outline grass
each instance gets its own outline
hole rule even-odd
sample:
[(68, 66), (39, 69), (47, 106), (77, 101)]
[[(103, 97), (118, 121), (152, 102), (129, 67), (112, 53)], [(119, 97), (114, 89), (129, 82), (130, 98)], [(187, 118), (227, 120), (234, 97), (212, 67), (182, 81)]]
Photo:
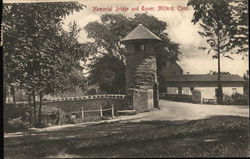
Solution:
[(83, 158), (102, 157), (108, 158), (113, 157), (184, 157), (246, 157), (248, 152), (248, 118), (244, 117), (230, 116), (216, 116), (206, 119), (187, 121), (153, 121), (133, 123), (105, 123), (84, 127), (64, 128), (58, 131), (44, 132), (31, 132), (21, 137), (13, 137), (5, 138), (4, 146), (5, 158), (15, 158), (20, 157), (24, 158), (43, 157), (71, 157), (75, 158), (79, 157)]

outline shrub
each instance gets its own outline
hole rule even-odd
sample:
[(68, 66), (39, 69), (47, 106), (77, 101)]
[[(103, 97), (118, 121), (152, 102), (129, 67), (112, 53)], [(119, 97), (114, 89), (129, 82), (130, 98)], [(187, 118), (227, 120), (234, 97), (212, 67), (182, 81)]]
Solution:
[(34, 126), (36, 128), (42, 128), (46, 127), (46, 124), (44, 123), (35, 123)]
[(6, 131), (15, 131), (22, 130), (28, 128), (28, 123), (24, 122), (21, 117), (17, 117), (19, 118), (10, 119), (7, 123)]
[(97, 93), (96, 89), (92, 88), (88, 90), (87, 94), (89, 95), (93, 95), (97, 94)]
[(248, 104), (247, 100), (247, 96), (245, 95), (240, 94), (238, 93), (234, 93), (236, 94), (232, 94), (231, 97), (235, 104), (246, 104), (247, 105)]
[(233, 100), (232, 100), (231, 96), (227, 95), (223, 95), (223, 103), (229, 105), (231, 104)]
[(223, 103), (228, 105), (233, 104), (246, 105), (248, 104), (247, 100), (247, 96), (237, 93), (232, 94), (231, 96), (227, 95), (223, 95)]
[(50, 101), (46, 98), (43, 98), (43, 101)]

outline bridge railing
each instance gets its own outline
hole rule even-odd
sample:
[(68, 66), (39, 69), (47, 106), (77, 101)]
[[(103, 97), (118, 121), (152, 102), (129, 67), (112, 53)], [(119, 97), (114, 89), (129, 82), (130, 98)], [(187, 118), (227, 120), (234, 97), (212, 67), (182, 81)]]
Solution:
[(102, 95), (90, 95), (86, 96), (74, 97), (65, 97), (57, 98), (49, 99), (45, 99), (42, 101), (47, 102), (63, 101), (73, 101), (82, 100), (97, 99), (125, 99), (125, 95), (121, 94), (104, 94)]

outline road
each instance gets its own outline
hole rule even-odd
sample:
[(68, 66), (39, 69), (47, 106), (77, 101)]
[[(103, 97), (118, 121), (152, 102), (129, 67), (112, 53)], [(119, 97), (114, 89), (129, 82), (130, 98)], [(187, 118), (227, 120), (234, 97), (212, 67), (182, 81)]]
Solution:
[[(74, 124), (60, 125), (50, 127), (42, 128), (31, 128), (32, 130), (37, 131), (51, 131), (58, 130), (63, 128), (76, 127), (85, 127), (89, 125), (101, 123), (117, 122), (118, 121), (122, 123), (130, 122), (151, 121), (157, 121), (155, 120), (164, 121), (187, 120), (196, 120), (218, 115), (227, 115), (238, 116), (249, 117), (249, 106), (230, 105), (216, 105), (202, 104), (198, 104), (179, 102), (161, 100), (159, 101), (160, 107), (160, 111), (159, 109), (155, 109), (151, 111), (142, 113), (139, 113), (135, 115), (123, 116), (118, 116), (113, 119), (95, 122), (83, 123)], [(21, 136), (25, 133), (19, 132), (17, 133), (5, 133), (4, 136), (7, 137)]]
[(152, 111), (138, 114), (133, 116), (121, 116), (120, 118), (121, 120), (138, 121), (142, 121), (163, 120), (168, 120), (172, 121), (177, 120), (194, 120), (206, 118), (211, 116), (222, 115), (227, 115), (238, 116), (249, 117), (249, 106), (231, 105), (216, 105), (202, 104), (198, 104), (179, 102), (160, 100), (159, 104), (160, 106), (160, 110), (156, 109)]

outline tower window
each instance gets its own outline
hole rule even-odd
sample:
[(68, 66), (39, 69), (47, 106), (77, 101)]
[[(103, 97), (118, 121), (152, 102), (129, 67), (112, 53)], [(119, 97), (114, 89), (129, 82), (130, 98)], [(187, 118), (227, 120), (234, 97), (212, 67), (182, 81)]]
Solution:
[(138, 51), (144, 51), (145, 49), (145, 45), (143, 44), (138, 44), (135, 46), (135, 50)]

